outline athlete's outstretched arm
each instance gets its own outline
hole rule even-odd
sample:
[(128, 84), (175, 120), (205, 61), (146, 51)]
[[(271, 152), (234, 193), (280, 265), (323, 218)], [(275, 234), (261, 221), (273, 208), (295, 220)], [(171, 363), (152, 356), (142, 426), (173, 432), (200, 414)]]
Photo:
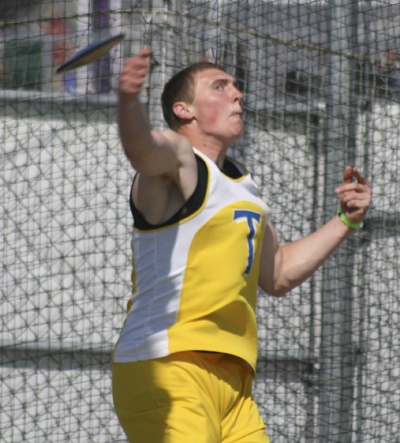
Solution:
[[(354, 230), (347, 225), (336, 215), (318, 230), (305, 238), (283, 246), (279, 245), (274, 227), (269, 222), (265, 233), (262, 252), (259, 285), (264, 291), (275, 296), (282, 296), (309, 278)], [(340, 197), (340, 207), (350, 223), (354, 224), (361, 223), (364, 219), (371, 203), (372, 193), (370, 186), (360, 172), (354, 168), (349, 166), (345, 168), (343, 183), (335, 191)]]
[(151, 66), (151, 49), (144, 49), (135, 57), (129, 58), (125, 63), (120, 75), (119, 84), (118, 117), (118, 125), (122, 144), (125, 154), (135, 170), (146, 176), (173, 175), (178, 174), (179, 164), (178, 152), (183, 145), (189, 151), (189, 144), (187, 140), (171, 130), (159, 131), (153, 131), (149, 122), (147, 111), (140, 101), (139, 96), (145, 84)]

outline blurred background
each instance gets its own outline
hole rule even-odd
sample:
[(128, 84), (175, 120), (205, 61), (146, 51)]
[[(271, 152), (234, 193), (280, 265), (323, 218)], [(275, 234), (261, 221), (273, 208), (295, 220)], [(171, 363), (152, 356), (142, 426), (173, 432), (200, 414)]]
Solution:
[[(116, 90), (122, 62), (145, 46), (153, 48), (155, 61), (142, 97), (154, 128), (164, 127), (159, 99), (164, 83), (174, 73), (192, 61), (209, 60), (221, 63), (237, 78), (244, 95), (246, 135), (229, 152), (248, 166), (270, 210), (282, 244), (307, 235), (335, 214), (338, 204), (335, 192), (347, 164), (356, 165), (370, 181), (374, 194), (373, 206), (363, 227), (308, 281), (281, 300), (259, 293), (259, 365), (254, 391), (272, 443), (400, 443), (400, 325), (399, 276), (400, 254), (400, 153), (400, 6), (398, 1), (312, 0), (231, 1), (169, 0), (1, 0), (0, 7), (0, 223), (1, 248), (0, 257), (0, 440), (5, 443), (34, 442), (126, 442), (112, 406), (110, 359), (123, 322), (130, 293), (130, 236), (132, 223), (128, 200), (133, 171), (122, 153), (116, 125)], [(57, 76), (55, 69), (84, 46), (122, 32), (126, 35), (124, 42), (94, 64)]]

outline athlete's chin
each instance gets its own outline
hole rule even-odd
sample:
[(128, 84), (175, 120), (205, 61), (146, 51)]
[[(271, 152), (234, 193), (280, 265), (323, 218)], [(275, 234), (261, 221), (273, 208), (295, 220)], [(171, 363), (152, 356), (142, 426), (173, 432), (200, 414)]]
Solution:
[(225, 141), (227, 144), (231, 144), (237, 141), (243, 136), (244, 132), (244, 128), (243, 124), (239, 124), (237, 125), (231, 126), (231, 127), (228, 133), (225, 133)]
[(243, 124), (239, 125), (236, 133), (236, 135), (237, 139), (239, 139), (243, 136), (244, 132), (244, 127)]
[(244, 130), (244, 126), (243, 122), (241, 118), (238, 118), (236, 122), (234, 122), (233, 128), (232, 128), (234, 132), (235, 132), (242, 135)]

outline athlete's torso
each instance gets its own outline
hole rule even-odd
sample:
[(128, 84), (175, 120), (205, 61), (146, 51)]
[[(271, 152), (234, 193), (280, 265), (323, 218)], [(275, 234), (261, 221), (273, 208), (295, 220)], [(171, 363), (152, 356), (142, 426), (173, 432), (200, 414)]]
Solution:
[(131, 203), (133, 212), (136, 216), (132, 238), (133, 254), (133, 269), (132, 273), (133, 293), (127, 318), (114, 354), (114, 362), (123, 362), (162, 357), (174, 352), (189, 350), (202, 350), (232, 354), (244, 359), (255, 369), (257, 353), (257, 332), (255, 310), (262, 239), (269, 210), (259, 197), (257, 188), (250, 176), (240, 165), (232, 161), (228, 161), (231, 171), (224, 175), (208, 157), (195, 150), (199, 168), (199, 183), (193, 196), (183, 208), (168, 222), (156, 227), (147, 224)]

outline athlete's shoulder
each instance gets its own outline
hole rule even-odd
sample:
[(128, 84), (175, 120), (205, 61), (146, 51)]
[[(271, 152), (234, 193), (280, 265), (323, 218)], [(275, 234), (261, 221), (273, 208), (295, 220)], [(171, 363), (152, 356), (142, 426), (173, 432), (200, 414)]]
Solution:
[(193, 153), (193, 147), (187, 138), (173, 130), (169, 129), (165, 129), (157, 131), (153, 131), (153, 137), (166, 139), (175, 149), (179, 150), (183, 150), (183, 152), (189, 152)]

